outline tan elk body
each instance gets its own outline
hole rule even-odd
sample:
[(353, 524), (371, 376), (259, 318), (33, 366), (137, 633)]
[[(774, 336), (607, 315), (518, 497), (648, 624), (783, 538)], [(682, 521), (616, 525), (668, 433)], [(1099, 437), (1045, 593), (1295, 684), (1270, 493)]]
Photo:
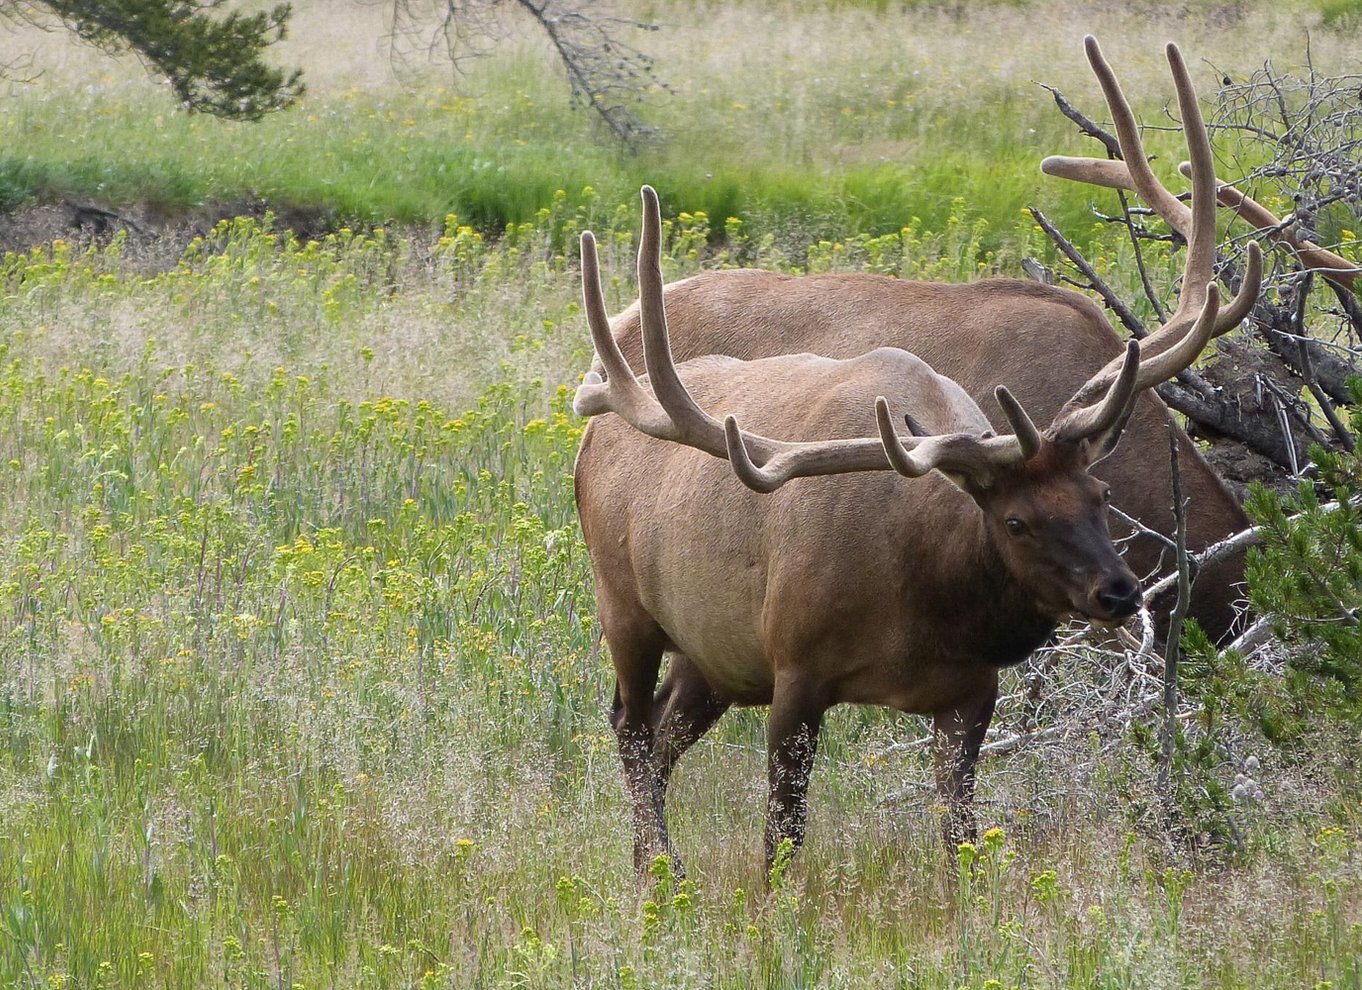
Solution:
[[(1124, 343), (1094, 302), (1072, 290), (1006, 278), (959, 284), (913, 282), (857, 272), (796, 277), (768, 271), (741, 269), (706, 272), (666, 286), (665, 302), (677, 361), (713, 353), (748, 359), (802, 351), (845, 359), (879, 346), (896, 346), (910, 351), (959, 384), (1001, 426), (991, 389), (1003, 382), (1040, 421), (1053, 417), (1086, 379), (1123, 351)], [(1179, 433), (1181, 480), (1189, 496), (1189, 546), (1198, 550), (1250, 525), (1237, 501), (1174, 422), (1167, 408), (1155, 394), (1141, 394), (1120, 446), (1101, 469), (1121, 509), (1158, 532), (1173, 533), (1168, 434), (1170, 427)], [(1237, 610), (1242, 599), (1242, 557), (1231, 557), (1198, 574), (1191, 613), (1215, 639), (1226, 639), (1237, 627)], [(614, 320), (614, 331), (626, 358), (636, 366), (643, 359), (637, 307), (632, 305)], [(1147, 536), (1133, 540), (1126, 557), (1137, 574), (1154, 572), (1166, 545)]]
[[(636, 865), (669, 846), (663, 809), (668, 780), (679, 756), (731, 705), (770, 704), (767, 858), (787, 839), (798, 845), (805, 828), (805, 795), (822, 714), (843, 702), (885, 705), (934, 717), (939, 789), (949, 808), (948, 838), (968, 836), (974, 764), (995, 704), (998, 668), (1025, 659), (1068, 614), (1116, 623), (1138, 608), (1138, 584), (1111, 544), (1106, 517), (1107, 486), (1087, 470), (1112, 452), (1139, 394), (1188, 367), (1210, 338), (1240, 322), (1257, 293), (1262, 256), (1253, 248), (1241, 293), (1222, 310), (1212, 273), (1215, 202), (1209, 148), (1180, 58), (1170, 50), (1194, 162), (1192, 235), (1180, 305), (1162, 329), (1078, 383), (1042, 433), (1005, 387), (994, 396), (1012, 432), (998, 437), (966, 390), (905, 351), (883, 347), (843, 361), (801, 353), (750, 361), (712, 356), (674, 365), (669, 342), (669, 311), (660, 271), (660, 217), (656, 196), (645, 186), (637, 310), (647, 381), (638, 379), (616, 343), (601, 294), (594, 239), (582, 237), (584, 303), (602, 372), (589, 374), (574, 402), (579, 413), (597, 417), (586, 430), (575, 471), (576, 498), (595, 579), (600, 618), (618, 678), (612, 716), (633, 808)], [(822, 303), (809, 314), (829, 327), (858, 313), (854, 292), (843, 308)], [(673, 655), (660, 691), (656, 682), (666, 653)], [(915, 292), (951, 295), (948, 287), (916, 287)], [(720, 292), (710, 318), (721, 320), (725, 306)], [(808, 282), (786, 281), (794, 297)]]
[[(829, 702), (885, 703), (909, 711), (932, 711), (992, 683), (994, 672), (973, 662), (982, 653), (1012, 662), (1024, 658), (1053, 627), (1052, 618), (1028, 622), (1027, 603), (987, 594), (988, 577), (1002, 562), (961, 559), (961, 549), (983, 546), (982, 519), (964, 492), (941, 476), (909, 481), (889, 472), (792, 481), (767, 495), (740, 485), (729, 464), (673, 442), (645, 439), (617, 416), (593, 423), (582, 446), (578, 476), (583, 526), (592, 556), (606, 627), (666, 631), (669, 646), (702, 660), (706, 679), (716, 692), (735, 704), (767, 704), (788, 660)], [(746, 430), (816, 440), (875, 436), (874, 398), (879, 394), (929, 432), (983, 434), (992, 428), (964, 392), (905, 351), (882, 349), (845, 362), (799, 355), (745, 362), (705, 357), (681, 366), (687, 388), (702, 406), (736, 414)], [(955, 632), (996, 628), (995, 616), (1019, 608), (1021, 621), (1002, 636), (987, 634), (987, 645)], [(970, 612), (982, 608), (994, 616), (982, 624)], [(812, 638), (834, 646), (830, 656)], [(1100, 502), (1101, 486), (1086, 496)]]

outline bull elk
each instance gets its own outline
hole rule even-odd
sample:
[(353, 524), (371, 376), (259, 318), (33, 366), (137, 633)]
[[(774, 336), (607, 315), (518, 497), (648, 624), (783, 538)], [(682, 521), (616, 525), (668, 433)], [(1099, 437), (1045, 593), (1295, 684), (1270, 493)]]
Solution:
[[(1011, 432), (996, 437), (985, 414), (958, 385), (903, 349), (882, 348), (843, 361), (803, 353), (748, 361), (714, 356), (673, 364), (660, 262), (660, 216), (656, 194), (645, 186), (639, 261), (639, 319), (648, 384), (638, 379), (618, 348), (605, 310), (593, 237), (582, 237), (583, 294), (588, 323), (606, 379), (590, 373), (574, 399), (577, 412), (595, 418), (585, 433), (575, 468), (576, 501), (593, 570), (600, 618), (618, 678), (611, 716), (633, 809), (635, 866), (662, 850), (674, 856), (663, 817), (667, 782), (678, 759), (731, 705), (769, 705), (769, 790), (765, 845), (768, 864), (786, 838), (799, 845), (806, 822), (806, 791), (823, 713), (839, 703), (876, 704), (934, 717), (938, 787), (948, 808), (947, 841), (973, 834), (970, 800), (978, 751), (995, 705), (999, 668), (1021, 661), (1050, 636), (1064, 615), (1118, 624), (1138, 609), (1140, 585), (1110, 543), (1106, 505), (1111, 491), (1087, 471), (1114, 449), (1137, 395), (1189, 366), (1210, 338), (1241, 317), (1258, 290), (1250, 285), (1222, 311), (1217, 287), (1189, 265), (1182, 306), (1144, 352), (1137, 343), (1081, 385), (1042, 433), (1006, 387), (994, 392)], [(667, 676), (655, 695), (662, 656), (673, 653)]]
[[(983, 409), (992, 408), (992, 388), (1000, 381), (1037, 416), (1056, 417), (1063, 406), (1102, 366), (1120, 362), (1125, 345), (1095, 303), (1072, 290), (1012, 279), (991, 279), (969, 284), (920, 283), (867, 274), (836, 274), (796, 277), (758, 270), (709, 271), (666, 286), (665, 299), (676, 360), (717, 353), (745, 359), (804, 352), (845, 359), (888, 344), (910, 351), (962, 386)], [(1134, 116), (1096, 42), (1089, 37), (1086, 51), (1114, 119), (1125, 162), (1050, 158), (1044, 164), (1048, 173), (1097, 184), (1133, 189), (1189, 242), (1179, 314), (1195, 314), (1205, 286), (1214, 279), (1216, 243), (1214, 208), (1217, 195), (1253, 222), (1290, 238), (1267, 212), (1214, 179), (1210, 146), (1187, 70), (1175, 46), (1167, 49), (1192, 162), (1197, 163), (1190, 209), (1159, 183), (1149, 169)], [(1154, 532), (1174, 533), (1168, 446), (1168, 429), (1178, 430), (1162, 400), (1147, 391), (1138, 397), (1121, 446), (1103, 465), (1102, 472), (1116, 494), (1117, 505)], [(1180, 430), (1180, 473), (1188, 500), (1188, 543), (1196, 551), (1250, 525), (1239, 504)], [(1215, 640), (1225, 642), (1236, 632), (1244, 560), (1231, 557), (1202, 569), (1195, 584), (1190, 613)], [(636, 304), (615, 318), (613, 332), (626, 359), (637, 367), (642, 355), (641, 312)], [(1156, 571), (1167, 543), (1141, 533), (1129, 545), (1126, 559), (1138, 574)], [(1306, 243), (1307, 259), (1350, 276), (1348, 262)], [(1140, 344), (1145, 355), (1158, 353), (1176, 335), (1178, 319)], [(1228, 331), (1244, 313), (1222, 315), (1215, 333)]]

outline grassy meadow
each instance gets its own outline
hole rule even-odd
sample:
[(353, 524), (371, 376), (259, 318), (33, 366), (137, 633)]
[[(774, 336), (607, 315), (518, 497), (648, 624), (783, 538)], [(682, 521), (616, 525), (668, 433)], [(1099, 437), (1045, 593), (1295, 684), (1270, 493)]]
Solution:
[[(344, 221), (430, 223), (452, 212), (487, 233), (531, 219), (562, 188), (575, 203), (588, 186), (610, 203), (630, 202), (641, 182), (650, 182), (675, 209), (752, 221), (793, 243), (895, 231), (912, 216), (938, 231), (957, 195), (994, 226), (1000, 246), (1023, 205), (1040, 204), (1086, 245), (1090, 192), (1039, 176), (1038, 161), (1046, 153), (1093, 153), (1037, 83), (1056, 85), (1079, 106), (1100, 117), (1100, 96), (1081, 54), (1081, 35), (1091, 31), (1104, 41), (1137, 108), (1153, 120), (1173, 96), (1161, 45), (1171, 38), (1183, 43), (1203, 94), (1212, 95), (1223, 74), (1239, 80), (1270, 58), (1279, 69), (1301, 69), (1308, 54), (1321, 72), (1342, 71), (1354, 59), (1353, 26), (1340, 0), (1218, 4), (954, 3), (643, 3), (624, 10), (660, 26), (623, 37), (656, 57), (656, 84), (637, 111), (659, 133), (635, 155), (620, 151), (584, 113), (570, 110), (564, 83), (544, 42), (512, 18), (493, 58), (466, 63), (461, 77), (427, 53), (434, 22), (393, 39), (384, 3), (296, 3), (291, 38), (276, 49), (279, 62), (304, 67), (309, 92), (295, 109), (251, 125), (181, 114), (134, 60), (115, 62), (56, 33), (14, 29), (2, 35), (7, 50), (32, 53), (31, 82), (12, 72), (0, 129), (0, 205), (71, 196), (108, 205), (137, 203), (173, 211), (203, 204), (266, 201), (332, 211)], [(1150, 146), (1174, 164), (1182, 153), (1175, 136), (1152, 134)]]
[(21, 988), (564, 987), (1362, 987), (1362, 797), (1354, 733), (1325, 733), (1286, 754), (1239, 730), (1198, 795), (1220, 794), (1252, 755), (1266, 797), (1225, 811), (1231, 841), (1173, 841), (1157, 823), (1151, 762), (1140, 732), (1082, 717), (1111, 656), (1089, 643), (1065, 647), (1009, 675), (996, 724), (1076, 726), (1061, 739), (982, 761), (980, 844), (951, 863), (941, 843), (924, 722), (866, 709), (830, 715), (814, 773), (809, 841), (789, 868), (769, 878), (760, 866), (765, 780), (762, 712), (732, 712), (680, 765), (669, 810), (689, 879), (659, 864), (643, 882), (633, 877), (627, 807), (606, 715), (613, 686), (572, 501), (570, 470), (582, 429), (568, 400), (591, 355), (579, 301), (576, 235), (596, 230), (612, 307), (632, 301), (638, 182), (657, 183), (668, 215), (663, 269), (669, 278), (734, 263), (965, 280), (1046, 251), (1020, 207), (1034, 201), (1071, 223), (1118, 285), (1136, 285), (1121, 242), (1087, 215), (1088, 193), (1041, 184), (1040, 155), (1083, 147), (1031, 80), (1050, 81), (1097, 112), (1077, 39), (1096, 30), (1146, 115), (1168, 96), (1159, 44), (1171, 36), (1227, 72), (1301, 54), (1307, 25), (1316, 66), (1344, 66), (1355, 43), (1344, 5), (1190, 5), (1190, 11), (1063, 4), (639, 4), (663, 29), (642, 39), (674, 93), (654, 92), (643, 111), (666, 136), (634, 157), (607, 144), (567, 100), (537, 41), (520, 36), (453, 87), (446, 70), (410, 62), (396, 79), (384, 53), (381, 5), (302, 1), (281, 58), (304, 66), (310, 90), (302, 106), (253, 126), (178, 116), (134, 64), (109, 62), (56, 34), (12, 33), (46, 72), (0, 99), (0, 200), (11, 206), (66, 196), (144, 215), (254, 199), (326, 211), (331, 232), (301, 238), (262, 216), (223, 221), (192, 240), (174, 262), (126, 234), (98, 246), (63, 239), (7, 255), (0, 264), (0, 907), (0, 986)]

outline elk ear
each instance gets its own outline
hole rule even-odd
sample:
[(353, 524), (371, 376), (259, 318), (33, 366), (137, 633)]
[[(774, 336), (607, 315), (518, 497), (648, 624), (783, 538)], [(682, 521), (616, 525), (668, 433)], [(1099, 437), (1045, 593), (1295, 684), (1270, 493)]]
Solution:
[(938, 468), (938, 472), (977, 502), (981, 500), (992, 487), (994, 480), (993, 476), (987, 473), (969, 474), (953, 471), (945, 470)]

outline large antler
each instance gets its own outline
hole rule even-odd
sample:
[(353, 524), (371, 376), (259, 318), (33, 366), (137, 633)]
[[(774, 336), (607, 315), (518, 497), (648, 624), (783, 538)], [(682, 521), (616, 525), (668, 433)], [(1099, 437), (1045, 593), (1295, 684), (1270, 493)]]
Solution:
[[(1250, 243), (1245, 273), (1238, 294), (1221, 310), (1214, 285), (1217, 238), (1215, 216), (1217, 188), (1210, 142), (1186, 66), (1176, 45), (1168, 44), (1166, 51), (1175, 84), (1189, 155), (1188, 171), (1192, 184), (1191, 208), (1183, 204), (1156, 177), (1150, 168), (1134, 115), (1095, 38), (1085, 37), (1086, 55), (1105, 95), (1124, 162), (1054, 156), (1046, 158), (1040, 166), (1045, 173), (1098, 185), (1135, 190), (1188, 244), (1178, 308), (1161, 328), (1140, 342), (1142, 365), (1136, 391), (1176, 375), (1187, 368), (1211, 338), (1227, 332), (1243, 320), (1257, 299), (1262, 279), (1262, 257), (1257, 245)], [(1077, 410), (1110, 385), (1119, 373), (1120, 359), (1114, 359), (1079, 389), (1065, 409)], [(1068, 434), (1072, 429), (1058, 420), (1052, 430)]]
[[(1296, 253), (1306, 267), (1317, 271), (1328, 280), (1349, 289), (1354, 288), (1358, 276), (1362, 274), (1362, 267), (1298, 234), (1293, 228), (1294, 220), (1284, 222), (1263, 206), (1226, 182), (1217, 182), (1217, 199), (1224, 206), (1231, 209), (1256, 229), (1266, 232), (1271, 239), (1287, 246)], [(1183, 174), (1189, 174), (1191, 163), (1184, 162), (1178, 167)]]
[[(1317, 271), (1327, 279), (1348, 288), (1354, 288), (1362, 267), (1300, 235), (1294, 228), (1294, 218), (1283, 221), (1267, 208), (1228, 183), (1216, 180), (1216, 198), (1220, 205), (1229, 208), (1270, 239), (1291, 249), (1308, 268)], [(1042, 161), (1041, 168), (1047, 174), (1108, 188), (1139, 192), (1139, 188), (1126, 161), (1083, 157), (1051, 156)], [(1179, 219), (1191, 213), (1184, 208), (1171, 214), (1159, 213), (1186, 240), (1190, 231)], [(1193, 171), (1191, 161), (1179, 164), (1180, 173), (1191, 179)], [(1123, 157), (1127, 153), (1122, 144)]]
[(1019, 436), (980, 437), (964, 434), (923, 437), (898, 437), (886, 399), (878, 396), (875, 404), (879, 436), (810, 442), (779, 441), (741, 430), (732, 415), (722, 423), (700, 407), (683, 384), (672, 359), (665, 314), (660, 259), (660, 209), (654, 189), (643, 186), (643, 229), (639, 252), (640, 318), (648, 386), (639, 381), (622, 355), (610, 329), (601, 290), (595, 240), (589, 231), (582, 236), (583, 299), (593, 341), (607, 376), (605, 382), (590, 372), (575, 395), (574, 410), (585, 417), (614, 411), (643, 434), (680, 443), (729, 460), (740, 480), (757, 491), (769, 492), (798, 477), (893, 469), (911, 477), (921, 476), (935, 468), (979, 478), (1033, 454), (1040, 442), (1036, 429), (1009, 393), (999, 388), (999, 399)]

